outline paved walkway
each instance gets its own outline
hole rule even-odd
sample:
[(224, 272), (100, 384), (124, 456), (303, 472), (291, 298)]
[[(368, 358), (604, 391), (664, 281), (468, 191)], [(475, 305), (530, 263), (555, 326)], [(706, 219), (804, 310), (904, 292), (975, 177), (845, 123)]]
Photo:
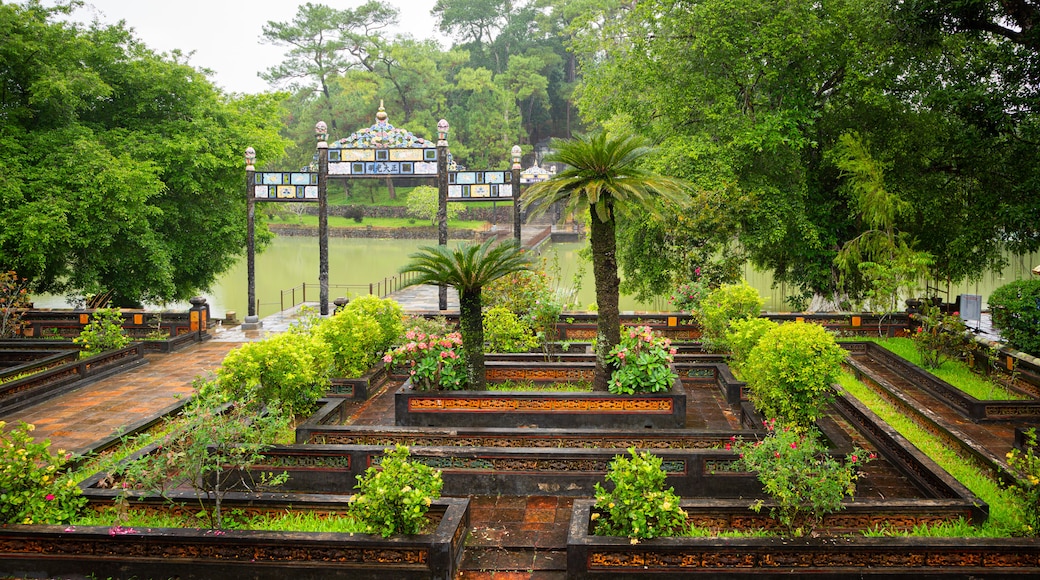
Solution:
[(8, 424), (22, 421), (36, 425), (34, 436), (37, 440), (50, 439), (53, 449), (62, 449), (79, 453), (85, 453), (142, 423), (148, 422), (178, 404), (193, 392), (192, 383), (197, 376), (207, 376), (218, 367), (225, 356), (238, 343), (209, 341), (171, 354), (150, 354), (145, 357), (148, 363), (109, 378), (100, 380), (5, 417)]

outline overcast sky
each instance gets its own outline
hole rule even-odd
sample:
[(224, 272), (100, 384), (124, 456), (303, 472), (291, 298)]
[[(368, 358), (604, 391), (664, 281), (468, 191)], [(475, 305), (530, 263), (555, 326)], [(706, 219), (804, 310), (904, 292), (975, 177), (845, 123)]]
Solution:
[[(272, 88), (256, 74), (281, 62), (285, 48), (260, 42), (263, 27), (268, 21), (288, 22), (292, 20), (298, 8), (305, 1), (287, 0), (86, 0), (86, 6), (74, 13), (73, 20), (88, 22), (96, 18), (102, 22), (113, 24), (122, 19), (147, 46), (158, 52), (168, 52), (177, 48), (186, 54), (195, 51), (190, 63), (195, 66), (212, 69), (214, 82), (227, 91), (249, 93), (263, 92)], [(415, 38), (433, 38), (437, 34), (435, 22), (430, 12), (436, 0), (384, 0), (400, 10), (399, 29), (394, 32), (411, 34)], [(357, 8), (366, 0), (311, 0), (314, 4), (323, 3), (338, 9)]]

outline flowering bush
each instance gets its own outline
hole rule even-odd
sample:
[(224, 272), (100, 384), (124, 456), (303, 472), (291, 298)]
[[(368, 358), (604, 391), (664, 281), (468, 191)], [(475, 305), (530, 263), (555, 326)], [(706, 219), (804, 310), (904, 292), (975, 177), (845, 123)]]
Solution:
[(676, 352), (669, 339), (654, 334), (648, 326), (622, 329), (621, 342), (610, 351), (608, 359), (616, 368), (611, 377), (608, 390), (615, 394), (634, 394), (638, 392), (646, 392), (655, 393), (669, 390), (677, 377), (670, 367)]
[(384, 361), (395, 366), (408, 366), (412, 381), (413, 388), (417, 390), (434, 390), (439, 388), (453, 390), (462, 389), (465, 385), (465, 369), (462, 356), (456, 350), (462, 346), (461, 335), (457, 332), (444, 335), (429, 335), (410, 329), (405, 336), (410, 341), (384, 355)]
[(79, 336), (73, 339), (74, 343), (82, 345), (81, 357), (86, 358), (100, 353), (125, 347), (130, 343), (130, 339), (126, 334), (122, 327), (123, 320), (121, 312), (117, 307), (112, 309), (98, 309), (91, 315), (89, 323), (84, 327)]
[(616, 455), (605, 478), (615, 486), (608, 492), (600, 483), (595, 484), (595, 508), (604, 515), (594, 512), (591, 517), (595, 523), (595, 534), (607, 536), (625, 536), (631, 538), (633, 545), (640, 539), (649, 539), (657, 537), (679, 535), (688, 528), (687, 514), (680, 506), (680, 499), (671, 488), (664, 489), (666, 475), (662, 468), (662, 459), (647, 452), (638, 455), (634, 448), (628, 448), (631, 458)]
[(387, 449), (380, 462), (379, 469), (370, 466), (363, 475), (358, 476), (357, 493), (351, 499), (350, 514), (366, 527), (368, 533), (377, 533), (384, 537), (396, 534), (420, 534), (427, 522), (426, 515), (433, 500), (439, 498), (443, 484), (441, 473), (424, 464), (409, 461), (409, 448), (398, 444), (394, 450)]
[(22, 309), (28, 308), (29, 302), (27, 291), (27, 280), (18, 278), (14, 271), (0, 272), (0, 338), (11, 338), (20, 333), (22, 326)]
[(699, 279), (696, 281), (683, 284), (678, 287), (671, 295), (669, 300), (677, 311), (682, 311), (693, 312), (698, 311), (702, 300), (708, 295), (710, 288)]
[(0, 522), (19, 524), (56, 524), (69, 522), (86, 503), (86, 499), (81, 497), (81, 491), (72, 477), (61, 473), (62, 468), (73, 456), (60, 449), (55, 455), (49, 452), (50, 441), (36, 442), (31, 434), (35, 426), (22, 422), (8, 431), (6, 422), (0, 420)]
[(1040, 534), (1040, 456), (1036, 455), (1037, 447), (1037, 439), (1035, 427), (1026, 431), (1025, 452), (1016, 448), (1011, 450), (1006, 456), (1009, 466), (1016, 471), (1015, 480), (1008, 488), (1020, 502), (1025, 520), (1023, 527), (1025, 534), (1035, 536)]
[(925, 306), (920, 313), (911, 315), (913, 319), (920, 324), (912, 336), (913, 343), (921, 358), (923, 365), (928, 368), (937, 369), (947, 360), (963, 355), (967, 350), (970, 342), (965, 325), (956, 312), (952, 315), (945, 315), (938, 307), (930, 306)]
[[(842, 499), (854, 494), (858, 467), (877, 457), (858, 448), (849, 453), (842, 463), (830, 456), (819, 442), (819, 434), (813, 429), (803, 432), (788, 427), (778, 428), (775, 419), (763, 422), (768, 432), (766, 438), (756, 442), (734, 441), (733, 447), (740, 455), (740, 464), (748, 471), (755, 471), (766, 493), (776, 504), (769, 513), (797, 537), (810, 532), (824, 516), (842, 509)], [(760, 511), (764, 503), (760, 500), (749, 507), (756, 512)]]

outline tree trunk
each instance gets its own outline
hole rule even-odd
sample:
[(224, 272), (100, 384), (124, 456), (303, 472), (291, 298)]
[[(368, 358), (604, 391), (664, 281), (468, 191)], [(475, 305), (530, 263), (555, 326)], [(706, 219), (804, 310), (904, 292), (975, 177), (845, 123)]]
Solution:
[(486, 382), (485, 372), (482, 318), (481, 289), (479, 288), (465, 292), (458, 287), (460, 306), (460, 329), (462, 336), (462, 345), (465, 357), (468, 389), (475, 390), (484, 390)]
[(594, 206), (592, 212), (590, 239), (598, 314), (597, 325), (596, 364), (592, 390), (607, 391), (612, 368), (607, 360), (610, 350), (620, 342), (619, 297), (619, 279), (617, 271), (615, 225), (612, 212), (608, 222), (603, 222), (598, 218)]

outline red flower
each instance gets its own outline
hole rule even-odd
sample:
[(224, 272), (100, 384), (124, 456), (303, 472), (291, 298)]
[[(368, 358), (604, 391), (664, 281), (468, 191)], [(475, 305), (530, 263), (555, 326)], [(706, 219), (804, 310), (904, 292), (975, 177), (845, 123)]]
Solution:
[(45, 496), (45, 500), (48, 501), (53, 501), (55, 498), (54, 494), (48, 494)]

